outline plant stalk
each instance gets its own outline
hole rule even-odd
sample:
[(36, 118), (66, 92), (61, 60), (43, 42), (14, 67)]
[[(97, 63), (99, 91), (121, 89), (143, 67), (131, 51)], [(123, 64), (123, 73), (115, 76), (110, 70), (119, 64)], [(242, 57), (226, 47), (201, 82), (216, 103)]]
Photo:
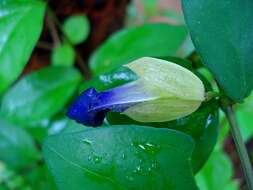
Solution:
[(231, 128), (231, 133), (240, 159), (241, 165), (244, 175), (247, 185), (249, 190), (253, 190), (253, 173), (251, 163), (248, 155), (247, 150), (243, 141), (241, 133), (236, 120), (235, 114), (231, 105), (228, 105), (224, 110), (229, 123)]
[[(75, 51), (76, 55), (76, 62), (80, 69), (83, 74), (84, 78), (88, 80), (89, 79), (91, 78), (91, 74), (87, 65), (82, 57), (82, 56), (77, 49), (71, 42), (64, 32), (64, 31), (60, 22), (55, 14), (52, 9), (48, 6), (47, 8), (49, 19), (51, 23), (51, 26), (55, 26), (56, 29), (56, 27), (62, 32), (64, 39), (65, 40), (72, 46)], [(57, 29), (54, 30), (57, 31)]]

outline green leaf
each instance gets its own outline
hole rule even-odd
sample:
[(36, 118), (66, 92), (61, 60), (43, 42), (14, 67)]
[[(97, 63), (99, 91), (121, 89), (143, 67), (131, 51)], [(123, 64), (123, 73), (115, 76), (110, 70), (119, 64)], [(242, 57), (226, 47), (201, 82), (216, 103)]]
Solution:
[(58, 66), (72, 66), (74, 64), (75, 60), (75, 51), (74, 51), (72, 46), (65, 43), (53, 49), (51, 57), (51, 61), (53, 65)]
[[(200, 189), (203, 190), (215, 190), (219, 189), (226, 190), (239, 190), (239, 186), (238, 182), (234, 180), (235, 181), (232, 180), (233, 174), (233, 168), (232, 163), (228, 156), (220, 149), (222, 148), (216, 148), (214, 152), (211, 155), (208, 162), (207, 163), (203, 168), (196, 176), (196, 180)], [(222, 172), (222, 175), (217, 176), (217, 174), (221, 174)]]
[(112, 35), (92, 56), (89, 63), (93, 74), (98, 75), (112, 70), (135, 59), (145, 56), (152, 56), (156, 57), (176, 55), (180, 47), (183, 43), (187, 36), (187, 31), (185, 26), (176, 26), (165, 24), (147, 24), (145, 25), (139, 26), (125, 29)]
[(22, 71), (29, 58), (42, 30), (44, 12), (45, 10), (45, 4), (39, 1), (28, 1), (24, 2), (20, 1), (1, 1), (0, 4), (0, 34), (1, 38), (0, 47), (0, 93), (6, 90), (9, 85), (16, 80)]
[(12, 121), (26, 126), (34, 124), (43, 120), (51, 117), (62, 109), (63, 107), (72, 96), (74, 93), (81, 80), (81, 76), (79, 72), (73, 68), (67, 67), (47, 67), (28, 75), (22, 79), (17, 83), (7, 92), (3, 98), (1, 109), (1, 114), (7, 118)]
[(212, 102), (202, 104), (202, 105), (197, 111), (190, 115), (184, 118), (179, 119), (171, 122), (169, 122), (165, 125), (160, 124), (160, 127), (166, 127), (172, 129), (178, 130), (185, 133), (189, 135), (194, 139), (196, 144), (191, 158), (192, 164), (193, 173), (197, 173), (201, 167), (205, 164), (214, 148), (217, 141), (219, 120), (218, 116), (217, 103), (214, 101), (210, 101)]
[(212, 102), (203, 104), (198, 110), (189, 116), (172, 121), (168, 122), (152, 123), (143, 123), (137, 122), (124, 115), (117, 113), (109, 113), (107, 119), (110, 124), (114, 125), (125, 124), (129, 124), (144, 125), (153, 127), (174, 129), (185, 133), (191, 136), (195, 141), (195, 147), (191, 158), (193, 173), (197, 173), (207, 160), (215, 145), (217, 140), (218, 130), (218, 112), (216, 104), (213, 100)]
[(43, 148), (45, 157), (48, 165), (56, 180), (59, 190), (79, 190), (80, 188), (94, 190), (124, 190), (133, 189), (154, 190), (158, 189), (179, 190), (183, 190), (188, 189), (193, 190), (197, 189), (193, 177), (190, 167), (190, 158), (194, 145), (192, 139), (188, 136), (174, 130), (160, 129), (138, 126), (116, 126), (108, 127), (94, 128), (80, 132), (70, 133), (49, 137), (44, 144)]
[(40, 158), (40, 154), (39, 153), (36, 149), (34, 143), (32, 139), (29, 135), (28, 133), (18, 126), (14, 126), (9, 123), (5, 122), (7, 121), (0, 120), (0, 152), (1, 152), (0, 156), (0, 160), (4, 162), (13, 168), (20, 168), (31, 165), (32, 164)]
[(84, 15), (73, 15), (75, 16), (68, 17), (65, 21), (63, 25), (63, 30), (65, 34), (71, 42), (71, 43), (76, 44), (82, 43), (83, 41), (87, 39), (88, 36), (90, 31), (90, 27), (88, 18)]
[(186, 21), (191, 34), (192, 39), (197, 50), (201, 56), (204, 64), (209, 68), (222, 88), (229, 97), (235, 101), (240, 102), (247, 96), (249, 95), (253, 87), (253, 79), (252, 75), (253, 71), (253, 55), (252, 51), (253, 47), (253, 0), (225, 0), (221, 1), (205, 0), (183, 0), (183, 8)]

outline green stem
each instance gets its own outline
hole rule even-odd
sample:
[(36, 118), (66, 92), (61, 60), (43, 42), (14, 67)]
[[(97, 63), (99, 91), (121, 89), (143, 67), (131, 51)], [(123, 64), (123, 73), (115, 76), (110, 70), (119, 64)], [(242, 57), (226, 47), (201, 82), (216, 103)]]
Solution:
[(231, 129), (231, 133), (236, 146), (237, 151), (240, 159), (241, 164), (247, 185), (249, 190), (253, 190), (253, 174), (251, 165), (249, 157), (244, 143), (235, 117), (235, 114), (231, 105), (230, 105), (225, 108), (225, 110), (226, 116), (230, 125)]
[(214, 98), (218, 97), (221, 95), (217, 92), (211, 91), (207, 92), (206, 91), (205, 97), (205, 101), (209, 101)]

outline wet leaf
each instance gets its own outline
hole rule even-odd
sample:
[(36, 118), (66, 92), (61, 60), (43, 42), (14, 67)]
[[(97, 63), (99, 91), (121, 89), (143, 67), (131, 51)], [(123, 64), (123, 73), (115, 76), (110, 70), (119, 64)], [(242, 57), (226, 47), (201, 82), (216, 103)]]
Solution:
[(92, 128), (92, 129), (49, 137), (46, 141), (43, 148), (46, 159), (50, 169), (56, 180), (59, 189), (64, 190), (79, 190), (81, 186), (83, 189), (109, 190), (120, 190), (137, 189), (150, 190), (163, 189), (174, 190), (197, 189), (190, 167), (190, 158), (194, 145), (192, 140), (189, 136), (173, 130), (152, 128), (140, 126), (115, 126), (113, 127)]
[(192, 157), (191, 162), (192, 160), (192, 168), (195, 173), (199, 171), (199, 170), (207, 160), (215, 145), (217, 140), (218, 130), (218, 116), (217, 103), (213, 102), (209, 103), (204, 103), (198, 110), (189, 116), (172, 121), (168, 122), (152, 123), (143, 123), (137, 122), (133, 120), (128, 117), (118, 113), (109, 113), (107, 119), (109, 123), (113, 125), (126, 124), (133, 124), (151, 126), (149, 127), (167, 128), (177, 130), (185, 133), (191, 136), (195, 141), (195, 146)]

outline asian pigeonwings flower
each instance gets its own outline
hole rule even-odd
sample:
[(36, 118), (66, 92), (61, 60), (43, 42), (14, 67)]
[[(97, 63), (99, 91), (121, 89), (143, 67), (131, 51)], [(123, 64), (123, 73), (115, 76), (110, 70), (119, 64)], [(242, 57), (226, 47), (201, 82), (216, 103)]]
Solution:
[(125, 66), (132, 70), (139, 78), (135, 81), (101, 92), (97, 92), (94, 88), (89, 88), (80, 95), (69, 108), (67, 115), (78, 122), (90, 126), (98, 126), (102, 124), (107, 112), (111, 111), (116, 112), (120, 112), (139, 122), (161, 122), (173, 120), (188, 115), (197, 110), (204, 98), (205, 91), (202, 81), (194, 74), (185, 68), (174, 63), (159, 59), (147, 57), (143, 57), (132, 62), (126, 65)]

